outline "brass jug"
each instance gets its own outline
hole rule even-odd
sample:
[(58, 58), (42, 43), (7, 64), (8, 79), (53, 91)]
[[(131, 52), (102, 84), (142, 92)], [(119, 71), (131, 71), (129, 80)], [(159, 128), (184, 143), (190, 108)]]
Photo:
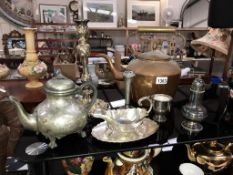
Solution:
[(161, 149), (162, 148), (154, 148), (156, 149), (138, 150), (128, 151), (120, 153), (117, 153), (117, 157), (113, 163), (113, 160), (109, 157), (105, 157), (104, 156), (103, 161), (107, 163), (107, 167), (105, 173), (105, 175), (132, 175), (130, 174), (137, 175), (153, 175), (153, 170), (150, 165), (151, 160), (160, 153)]

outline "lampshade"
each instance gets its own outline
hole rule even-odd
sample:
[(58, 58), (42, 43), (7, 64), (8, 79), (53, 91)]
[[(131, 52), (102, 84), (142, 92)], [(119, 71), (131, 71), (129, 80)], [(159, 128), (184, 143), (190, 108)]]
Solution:
[(191, 41), (191, 46), (197, 51), (209, 57), (213, 49), (214, 51), (215, 49), (215, 56), (220, 57), (225, 56), (228, 54), (228, 50), (230, 42), (230, 31), (226, 29), (222, 29), (216, 28), (215, 29), (211, 28), (210, 29), (207, 33), (207, 34), (200, 38), (195, 40)]
[(211, 0), (209, 6), (208, 27), (209, 26), (215, 28), (232, 28), (233, 26), (233, 0)]

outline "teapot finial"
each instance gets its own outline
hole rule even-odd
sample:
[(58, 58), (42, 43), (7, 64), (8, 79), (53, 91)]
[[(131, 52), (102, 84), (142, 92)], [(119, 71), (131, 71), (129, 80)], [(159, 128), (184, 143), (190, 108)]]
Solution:
[(53, 78), (56, 79), (70, 79), (68, 77), (63, 74), (60, 68), (58, 68), (54, 70), (54, 74)]

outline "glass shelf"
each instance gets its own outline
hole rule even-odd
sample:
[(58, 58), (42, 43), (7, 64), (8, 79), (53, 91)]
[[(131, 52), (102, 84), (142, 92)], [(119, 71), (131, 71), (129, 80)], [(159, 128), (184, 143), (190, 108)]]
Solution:
[[(208, 118), (202, 123), (204, 128), (198, 135), (187, 135), (185, 131), (182, 129), (180, 124), (183, 120), (180, 110), (182, 106), (188, 102), (189, 92), (189, 86), (185, 85), (179, 87), (173, 101), (173, 107), (171, 111), (167, 116), (168, 120), (166, 123), (160, 125), (159, 129), (156, 133), (145, 139), (133, 142), (125, 143), (106, 143), (97, 140), (91, 136), (91, 131), (93, 127), (101, 121), (90, 117), (88, 124), (85, 129), (87, 136), (86, 138), (82, 138), (79, 134), (73, 134), (65, 137), (57, 141), (58, 147), (54, 149), (48, 149), (44, 154), (37, 156), (29, 156), (24, 151), (27, 146), (35, 142), (42, 141), (48, 143), (48, 140), (43, 136), (30, 131), (25, 131), (18, 144), (15, 156), (20, 160), (27, 163), (42, 162), (52, 160), (56, 160), (81, 156), (94, 155), (92, 156), (103, 155), (130, 150), (144, 149), (156, 147), (173, 146), (203, 141), (212, 140), (233, 139), (233, 127), (227, 126), (222, 122), (217, 122), (221, 112), (221, 106), (224, 99), (224, 95), (216, 95), (214, 89), (209, 87), (204, 96), (203, 103), (206, 107), (208, 111)], [(122, 99), (123, 97), (121, 91), (114, 87), (111, 87), (106, 89), (99, 89), (98, 94), (99, 98), (109, 102)]]

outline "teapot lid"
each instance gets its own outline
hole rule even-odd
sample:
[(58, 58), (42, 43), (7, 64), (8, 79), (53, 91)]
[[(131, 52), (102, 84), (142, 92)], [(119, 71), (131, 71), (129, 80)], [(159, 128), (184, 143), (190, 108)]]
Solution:
[(216, 141), (208, 141), (210, 142), (206, 142), (194, 144), (194, 147), (197, 152), (204, 155), (209, 155), (216, 156), (221, 155), (225, 153), (226, 153), (225, 146), (221, 144)]
[(165, 54), (161, 51), (160, 50), (156, 50), (154, 51), (147, 52), (140, 54), (139, 55), (138, 53), (137, 58), (147, 60), (156, 61), (160, 61), (165, 60), (163, 61), (170, 60), (171, 57), (170, 56)]
[(61, 95), (68, 95), (74, 93), (77, 89), (78, 86), (71, 80), (64, 76), (60, 73), (58, 73), (58, 75), (51, 79), (47, 81), (44, 88), (45, 92), (52, 94)]

